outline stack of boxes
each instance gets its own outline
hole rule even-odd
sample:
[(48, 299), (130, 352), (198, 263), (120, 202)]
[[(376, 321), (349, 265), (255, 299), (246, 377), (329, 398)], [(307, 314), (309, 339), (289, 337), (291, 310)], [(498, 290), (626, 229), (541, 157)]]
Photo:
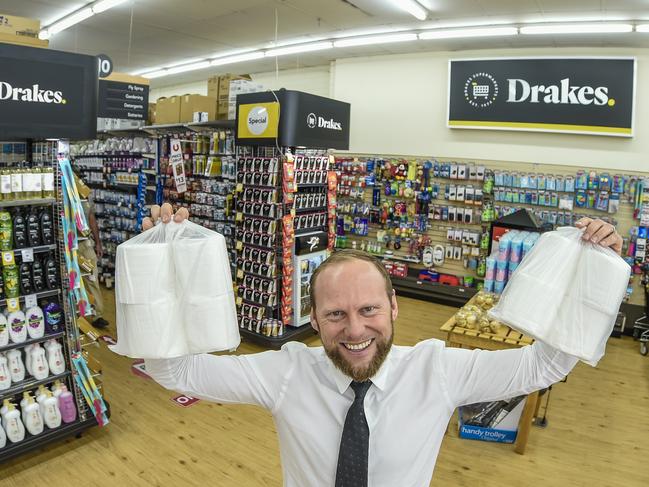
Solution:
[(225, 119), (234, 119), (236, 116), (236, 95), (264, 91), (263, 86), (252, 81), (249, 75), (237, 75), (227, 74), (220, 76), (216, 76), (208, 79), (208, 96), (216, 98), (217, 102), (216, 109), (216, 119), (220, 120)]
[(515, 230), (511, 230), (502, 236), (498, 243), (498, 249), (489, 256), (486, 261), (486, 272), (484, 284), (484, 290), (489, 292), (502, 293), (506, 285), (512, 274), (517, 268), (524, 257), (534, 245), (540, 236), (539, 232), (532, 232)]

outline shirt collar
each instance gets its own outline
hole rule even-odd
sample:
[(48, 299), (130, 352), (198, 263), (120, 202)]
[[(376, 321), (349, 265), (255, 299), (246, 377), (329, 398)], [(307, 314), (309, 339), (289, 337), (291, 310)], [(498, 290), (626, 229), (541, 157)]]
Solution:
[[(340, 394), (344, 394), (353, 379), (345, 374), (336, 367), (323, 349), (323, 359), (327, 362), (330, 373)], [(391, 366), (392, 349), (391, 349), (385, 359), (379, 370), (371, 379), (372, 383), (381, 391), (385, 390), (389, 373)]]

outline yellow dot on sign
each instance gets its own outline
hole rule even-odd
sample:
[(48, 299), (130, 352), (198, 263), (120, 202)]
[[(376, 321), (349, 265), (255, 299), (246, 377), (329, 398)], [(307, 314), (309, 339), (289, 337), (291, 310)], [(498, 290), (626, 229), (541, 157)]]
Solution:
[(613, 106), (615, 105), (615, 99), (609, 99), (608, 101), (608, 105), (612, 107)]
[(61, 103), (64, 104), (68, 103), (67, 102), (67, 100), (63, 99), (62, 99)]
[(475, 85), (473, 86), (477, 85), (477, 82), (473, 81), (475, 82), (472, 82), (472, 85)]

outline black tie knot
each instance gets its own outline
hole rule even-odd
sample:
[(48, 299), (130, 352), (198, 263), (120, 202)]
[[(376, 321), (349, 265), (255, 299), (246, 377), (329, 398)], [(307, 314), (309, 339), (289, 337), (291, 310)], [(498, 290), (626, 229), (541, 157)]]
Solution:
[(363, 400), (368, 390), (372, 384), (371, 380), (366, 380), (368, 381), (360, 382), (352, 381), (351, 386), (355, 393), (356, 400)]

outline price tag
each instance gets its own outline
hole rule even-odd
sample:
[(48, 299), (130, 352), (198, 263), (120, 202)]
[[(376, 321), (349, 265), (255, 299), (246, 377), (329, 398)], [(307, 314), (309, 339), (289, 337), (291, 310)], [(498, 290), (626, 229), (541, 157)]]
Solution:
[(236, 304), (237, 306), (241, 306), (242, 304), (242, 299), (241, 297), (237, 297), (236, 300)]
[(25, 295), (25, 308), (30, 309), (28, 308), (35, 307), (37, 304), (37, 298), (36, 294)]
[(33, 252), (33, 248), (27, 248), (21, 250), (21, 257), (23, 262), (33, 262), (34, 260)]
[(2, 262), (3, 266), (15, 265), (14, 253), (11, 249), (10, 251), (3, 251), (2, 254)]
[(243, 246), (243, 243), (241, 241), (237, 241), (236, 244), (236, 250), (242, 250)]
[(236, 215), (236, 221), (239, 222), (243, 221), (243, 213), (239, 212), (237, 212)]
[(237, 277), (238, 279), (242, 279), (244, 276), (243, 270), (242, 269), (238, 269), (237, 272)]
[(17, 311), (21, 309), (20, 308), (19, 298), (11, 298), (7, 299), (7, 309), (11, 312)]
[(237, 183), (236, 188), (236, 192), (242, 192), (243, 190), (243, 184), (241, 183)]
[(177, 193), (182, 193), (187, 190), (186, 181), (184, 170), (183, 156), (179, 139), (171, 139), (170, 144), (170, 156), (169, 161), (172, 166)]

